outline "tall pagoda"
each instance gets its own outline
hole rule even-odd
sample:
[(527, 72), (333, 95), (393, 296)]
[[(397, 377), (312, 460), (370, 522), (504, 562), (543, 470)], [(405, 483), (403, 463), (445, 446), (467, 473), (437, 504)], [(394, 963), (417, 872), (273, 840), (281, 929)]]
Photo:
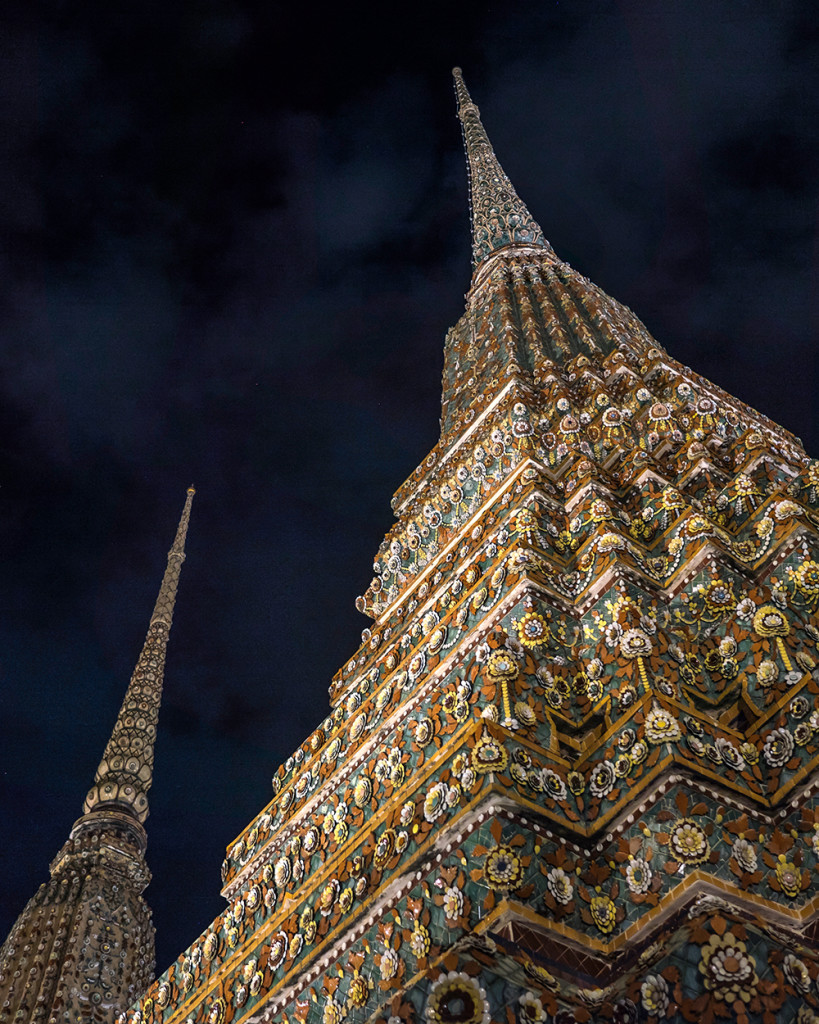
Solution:
[(222, 879), (227, 908), (123, 1017), (122, 1024), (364, 1024), (486, 1024), (661, 1021), (817, 1022), (816, 904), (819, 899), (819, 697), (818, 463), (810, 462), (797, 438), (667, 355), (633, 313), (559, 259), (501, 168), (458, 70), (454, 73), (469, 170), (474, 267), (464, 315), (446, 337), (441, 440), (394, 496), (396, 523), (378, 550), (372, 583), (357, 605), (374, 620), (359, 649), (332, 680), (330, 714), (275, 774), (273, 799), (228, 848)]
[(189, 489), (146, 638), (113, 730), (78, 821), (50, 866), (50, 880), (42, 885), (23, 910), (0, 950), (0, 1023), (17, 1024), (110, 1024), (119, 1012), (145, 990), (154, 973), (154, 931), (150, 910), (142, 894), (151, 877), (145, 861), (147, 797), (153, 778), (154, 746), (163, 682), (165, 660), (194, 490)]
[(446, 338), (441, 439), (393, 499), (397, 521), (376, 554), (373, 582), (357, 604), (374, 620), (357, 652), (331, 681), (331, 713), (276, 772), (273, 799), (229, 847), (223, 870), (224, 911), (119, 1020), (124, 1024), (414, 1024), (553, 1024), (656, 1021), (819, 1021), (815, 911), (819, 890), (819, 811), (815, 795), (819, 741), (819, 562), (816, 557), (819, 469), (791, 434), (668, 356), (634, 314), (561, 261), (503, 173), (458, 71), (454, 72), (469, 169), (474, 268), (464, 314)]

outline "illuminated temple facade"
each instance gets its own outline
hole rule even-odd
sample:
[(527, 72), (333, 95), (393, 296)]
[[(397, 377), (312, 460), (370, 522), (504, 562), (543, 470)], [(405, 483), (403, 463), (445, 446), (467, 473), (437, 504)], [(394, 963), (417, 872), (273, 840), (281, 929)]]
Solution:
[[(25, 910), (0, 962), (0, 1021), (120, 1020), (125, 1024), (365, 1024), (549, 1024), (732, 1020), (763, 1023), (819, 1021), (816, 909), (819, 890), (819, 653), (819, 469), (794, 436), (667, 355), (634, 314), (560, 260), (505, 177), (458, 71), (454, 74), (467, 155), (472, 213), (473, 274), (464, 314), (446, 336), (441, 440), (393, 498), (397, 521), (376, 555), (373, 582), (357, 604), (374, 620), (359, 649), (331, 681), (331, 712), (275, 775), (273, 798), (229, 848), (222, 873), (226, 909), (126, 1011), (140, 971), (100, 1008), (95, 974), (75, 1010), (17, 1013), (33, 953), (14, 980), (23, 945), (56, 928), (51, 890)], [(82, 822), (115, 819), (136, 844), (141, 827), (138, 803), (106, 790), (106, 758)], [(52, 887), (85, 834), (79, 832), (53, 866)], [(63, 940), (75, 981), (79, 985), (71, 928)]]

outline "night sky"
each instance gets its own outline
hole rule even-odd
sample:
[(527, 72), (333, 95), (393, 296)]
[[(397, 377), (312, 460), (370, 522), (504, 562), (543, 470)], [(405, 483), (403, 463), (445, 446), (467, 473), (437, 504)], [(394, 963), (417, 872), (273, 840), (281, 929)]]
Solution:
[(147, 833), (160, 971), (221, 911), (219, 868), (226, 845), (269, 800), (272, 772), (326, 714), (330, 676), (355, 650), (366, 621), (353, 607), (371, 578), (372, 558), (391, 521), (390, 496), (437, 440), (443, 336), (461, 313), (470, 275), (466, 175), (449, 69), (459, 63), (503, 166), (560, 255), (635, 311), (670, 353), (789, 428), (817, 454), (817, 191), (819, 187), (819, 21), (812, 1), (588, 2), (284, 5), (273, 0), (144, 0), (134, 3), (9, 1), (3, 13), (0, 190), (2, 243), (0, 684), (0, 936), (34, 892), (80, 811), (138, 654), (188, 484), (197, 489), (169, 654)]

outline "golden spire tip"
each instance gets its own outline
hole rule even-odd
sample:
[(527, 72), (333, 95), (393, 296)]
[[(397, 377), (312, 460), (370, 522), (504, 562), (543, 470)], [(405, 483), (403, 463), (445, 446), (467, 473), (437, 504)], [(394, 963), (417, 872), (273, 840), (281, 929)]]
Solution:
[(453, 70), (458, 116), (461, 122), (467, 161), (472, 225), (473, 265), (475, 269), (494, 252), (510, 244), (536, 245), (551, 250), (539, 226), (518, 196), (499, 163), (480, 119), (480, 111), (470, 96), (459, 70), (456, 66)]
[(194, 489), (192, 485), (188, 490), (185, 503), (163, 577), (145, 641), (110, 738), (84, 805), (84, 814), (89, 814), (98, 806), (109, 806), (128, 811), (143, 824), (148, 815), (148, 792), (153, 781), (154, 745), (162, 689), (166, 651), (182, 564), (185, 558), (184, 549)]

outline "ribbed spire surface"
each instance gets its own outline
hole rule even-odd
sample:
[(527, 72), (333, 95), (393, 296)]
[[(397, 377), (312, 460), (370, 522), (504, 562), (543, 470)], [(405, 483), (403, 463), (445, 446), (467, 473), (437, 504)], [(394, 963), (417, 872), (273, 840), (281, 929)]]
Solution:
[(163, 682), (166, 651), (182, 563), (185, 557), (184, 548), (194, 490), (193, 486), (189, 490), (150, 623), (149, 629), (110, 739), (96, 774), (95, 781), (85, 800), (84, 811), (88, 813), (101, 805), (116, 806), (129, 811), (142, 823), (149, 814), (147, 795), (151, 785), (154, 759), (154, 746)]
[(476, 268), (495, 251), (506, 245), (517, 243), (551, 248), (540, 227), (518, 195), (499, 163), (482, 124), (478, 108), (473, 102), (465, 86), (460, 68), (454, 68), (453, 74), (458, 105), (458, 113), (462, 126), (469, 171), (472, 230), (473, 265)]
[(153, 750), (161, 693), (165, 656), (194, 490), (190, 487), (146, 638), (94, 785), (86, 798), (84, 812), (50, 865), (50, 878), (29, 901), (0, 949), (0, 1024), (63, 1024), (77, 1021), (86, 1024), (110, 1024), (146, 988), (154, 970), (154, 931), (150, 910), (142, 894), (151, 878), (145, 859), (146, 838), (143, 823), (148, 813), (147, 792), (152, 782)]

